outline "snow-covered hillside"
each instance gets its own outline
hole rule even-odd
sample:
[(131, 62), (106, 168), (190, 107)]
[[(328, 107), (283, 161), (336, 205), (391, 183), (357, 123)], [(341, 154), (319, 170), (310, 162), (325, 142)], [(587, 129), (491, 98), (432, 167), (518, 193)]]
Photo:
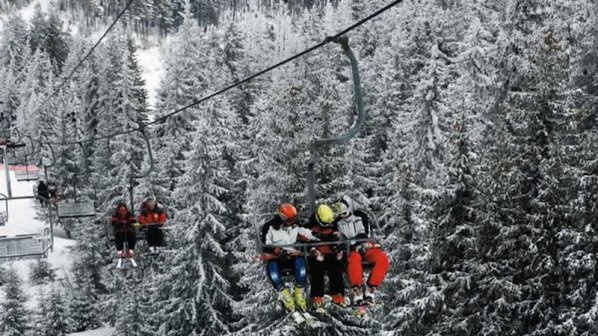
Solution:
[[(55, 270), (56, 280), (43, 285), (33, 285), (29, 280), (31, 267), (36, 264), (37, 260), (28, 260), (5, 262), (0, 261), (1, 266), (15, 270), (23, 283), (22, 287), (27, 301), (25, 306), (34, 312), (39, 307), (39, 291), (47, 292), (53, 287), (58, 287), (68, 291), (72, 281), (70, 272), (73, 256), (77, 251), (72, 249), (75, 244), (74, 240), (66, 239), (62, 230), (56, 227), (53, 251), (49, 252), (47, 260), (51, 268)], [(31, 199), (25, 200), (11, 200), (8, 204), (9, 215), (7, 224), (0, 227), (0, 236), (13, 236), (21, 234), (42, 233), (48, 229), (47, 218), (38, 217), (39, 209), (37, 200)], [(32, 190), (36, 186), (36, 182), (18, 182), (12, 170), (10, 174), (12, 191), (14, 196), (27, 196), (32, 195)], [(105, 336), (114, 335), (114, 329), (106, 327), (97, 330), (71, 334), (78, 336)], [(0, 165), (0, 193), (7, 194), (4, 170)], [(5, 202), (0, 205), (0, 211), (6, 211)], [(4, 294), (0, 287), (0, 301), (3, 301)]]
[[(150, 38), (151, 42), (142, 43), (139, 39), (137, 44), (138, 50), (137, 54), (138, 60), (148, 95), (148, 102), (150, 107), (156, 107), (157, 92), (163, 72), (163, 56), (164, 48), (168, 47), (171, 39), (167, 38)], [(33, 0), (29, 5), (19, 10), (18, 13), (24, 20), (30, 21), (39, 5), (42, 12), (47, 13), (51, 10), (56, 10), (56, 0)], [(100, 24), (90, 36), (90, 40), (96, 42), (108, 26)], [(68, 24), (65, 22), (63, 30), (74, 34), (78, 32), (79, 28), (76, 23)], [(0, 32), (2, 31), (4, 21), (8, 19), (6, 15), (0, 15)]]

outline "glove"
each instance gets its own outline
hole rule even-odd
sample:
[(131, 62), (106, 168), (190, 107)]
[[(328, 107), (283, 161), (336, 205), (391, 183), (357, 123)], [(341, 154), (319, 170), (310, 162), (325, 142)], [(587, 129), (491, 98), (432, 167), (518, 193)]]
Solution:
[(278, 256), (282, 253), (282, 248), (280, 247), (275, 247), (274, 251), (273, 253)]
[(141, 224), (137, 222), (133, 222), (135, 223), (132, 223), (132, 226), (137, 229), (141, 226)]
[(312, 256), (313, 256), (317, 259), (316, 260), (321, 262), (324, 261), (324, 256), (320, 251), (315, 248), (312, 248), (310, 252), (311, 252)]
[(336, 253), (336, 258), (338, 261), (342, 260), (344, 253), (343, 251), (340, 251)]
[(296, 250), (291, 250), (287, 251), (287, 252), (290, 257), (297, 257), (301, 255), (301, 252)]
[(368, 251), (370, 249), (378, 247), (379, 249), (380, 245), (378, 244), (376, 244), (372, 242), (363, 242), (356, 247), (356, 251), (360, 253), (364, 253)]

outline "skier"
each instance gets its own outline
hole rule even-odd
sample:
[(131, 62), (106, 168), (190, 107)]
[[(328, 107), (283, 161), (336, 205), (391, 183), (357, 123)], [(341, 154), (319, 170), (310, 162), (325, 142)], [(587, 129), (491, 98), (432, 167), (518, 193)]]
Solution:
[[(282, 247), (285, 245), (290, 245), (295, 244), (299, 241), (316, 240), (310, 230), (297, 226), (297, 219), (298, 216), (296, 208), (291, 204), (286, 203), (279, 206), (277, 215), (262, 226), (261, 240), (264, 245), (265, 258), (270, 258), (266, 267), (268, 276), (273, 286), (278, 293), (278, 299), (287, 310), (292, 312), (297, 308), (304, 313), (307, 309), (307, 305), (304, 290), (306, 283), (306, 266), (299, 250), (291, 247)], [(292, 297), (289, 289), (285, 285), (280, 276), (280, 270), (290, 268), (294, 269), (295, 286)]]
[[(358, 242), (351, 244), (349, 254), (347, 260), (347, 271), (350, 285), (352, 289), (353, 302), (358, 306), (373, 305), (376, 290), (381, 284), (386, 275), (390, 265), (388, 257), (382, 250), (379, 244), (369, 240), (364, 242)], [(369, 239), (369, 220), (366, 212), (359, 210), (355, 210), (353, 201), (350, 197), (345, 195), (340, 198), (334, 205), (337, 215), (335, 222), (337, 228), (338, 228), (341, 240), (364, 239)], [(364, 300), (363, 285), (363, 278), (362, 259), (374, 265), (367, 282), (367, 287)]]
[(158, 205), (156, 201), (152, 198), (148, 198), (141, 204), (140, 214), (138, 218), (139, 223), (146, 228), (147, 243), (151, 253), (157, 253), (157, 247), (163, 246), (163, 235), (162, 228), (167, 219), (166, 213), (164, 209)]
[(51, 203), (55, 205), (58, 203), (60, 197), (58, 191), (58, 187), (54, 182), (50, 182), (47, 187), (50, 200)]
[[(311, 248), (308, 260), (310, 270), (311, 290), (311, 299), (317, 312), (324, 313), (324, 277), (326, 272), (329, 279), (330, 294), (332, 297), (332, 302), (342, 307), (346, 307), (344, 295), (343, 268), (341, 262), (343, 255), (342, 251), (338, 252), (332, 245), (324, 245)], [(338, 232), (334, 222), (334, 212), (328, 205), (320, 204), (315, 213), (311, 215), (306, 225), (311, 230), (313, 235), (322, 241), (328, 241), (332, 242), (338, 240)]]
[(37, 187), (37, 195), (39, 198), (40, 204), (44, 205), (50, 197), (48, 189), (48, 187), (45, 183), (44, 181), (40, 181)]
[[(119, 259), (119, 269), (123, 258), (128, 258), (132, 259), (134, 255), (134, 250), (136, 242), (135, 227), (136, 222), (134, 216), (128, 209), (125, 203), (119, 203), (111, 220), (114, 231), (115, 243), (117, 251), (117, 256)], [(127, 249), (124, 248), (125, 240), (127, 244)]]

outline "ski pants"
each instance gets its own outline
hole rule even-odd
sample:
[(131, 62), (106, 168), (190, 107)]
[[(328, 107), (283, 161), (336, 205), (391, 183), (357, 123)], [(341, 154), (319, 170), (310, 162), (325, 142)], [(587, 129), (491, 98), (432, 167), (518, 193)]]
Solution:
[(306, 267), (304, 259), (301, 257), (296, 257), (292, 258), (279, 258), (272, 260), (268, 261), (266, 268), (268, 276), (274, 288), (278, 291), (284, 287), (284, 283), (281, 278), (280, 270), (284, 269), (293, 268), (294, 272), (295, 285), (301, 287), (305, 287), (306, 281)]
[(123, 232), (121, 231), (117, 231), (119, 232), (115, 232), (115, 242), (117, 250), (120, 251), (124, 249), (124, 243), (126, 240), (127, 244), (127, 248), (131, 250), (134, 250), (136, 242), (136, 237), (134, 232), (127, 231)]
[(163, 233), (160, 227), (155, 225), (153, 226), (148, 226), (147, 229), (146, 233), (147, 241), (148, 246), (162, 246), (163, 244)]
[(310, 271), (311, 286), (310, 297), (322, 297), (325, 293), (325, 274), (327, 273), (329, 280), (329, 287), (331, 295), (341, 294), (344, 295), (343, 268), (341, 261), (337, 260), (335, 254), (324, 254), (324, 261), (319, 261), (313, 256), (308, 257), (308, 260)]
[(351, 287), (359, 286), (363, 286), (363, 276), (362, 259), (374, 265), (367, 282), (367, 285), (371, 287), (376, 287), (380, 285), (385, 277), (390, 265), (387, 255), (379, 248), (373, 248), (366, 251), (362, 256), (359, 252), (351, 251), (347, 260), (347, 271)]

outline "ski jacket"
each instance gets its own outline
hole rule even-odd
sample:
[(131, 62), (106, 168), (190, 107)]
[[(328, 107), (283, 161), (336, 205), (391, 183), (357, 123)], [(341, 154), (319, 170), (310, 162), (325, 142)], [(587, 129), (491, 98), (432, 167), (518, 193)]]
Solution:
[[(309, 229), (315, 237), (324, 242), (329, 242), (338, 241), (338, 228), (336, 227), (336, 223), (334, 223), (329, 227), (321, 227), (316, 218), (316, 214), (314, 212), (309, 218), (305, 225), (305, 227)], [(323, 254), (330, 254), (335, 253), (334, 245), (323, 245), (315, 247)]]
[(138, 218), (139, 223), (143, 225), (158, 224), (163, 224), (166, 222), (167, 218), (165, 210), (157, 204), (153, 210), (148, 210), (145, 201), (141, 207), (140, 214)]
[(133, 224), (136, 222), (135, 217), (129, 211), (126, 216), (122, 217), (116, 214), (112, 217), (111, 222), (112, 225), (115, 233), (122, 232), (134, 233), (135, 231)]
[(37, 193), (39, 197), (42, 197), (48, 199), (50, 198), (48, 188), (46, 184), (42, 182), (40, 182), (37, 188)]
[[(271, 220), (265, 223), (262, 227), (261, 240), (263, 244), (268, 246), (264, 247), (264, 252), (269, 253), (273, 253), (275, 247), (279, 246), (296, 244), (298, 242), (304, 242), (317, 239), (313, 236), (310, 230), (300, 227), (296, 225), (292, 226), (285, 226), (281, 217), (277, 215)], [(290, 247), (288, 247), (283, 250), (292, 251), (297, 251), (297, 249)]]
[(344, 218), (338, 218), (335, 222), (336, 227), (338, 227), (339, 234), (341, 240), (356, 239), (365, 239), (369, 237), (369, 218), (366, 212), (359, 210), (357, 210), (348, 217)]

